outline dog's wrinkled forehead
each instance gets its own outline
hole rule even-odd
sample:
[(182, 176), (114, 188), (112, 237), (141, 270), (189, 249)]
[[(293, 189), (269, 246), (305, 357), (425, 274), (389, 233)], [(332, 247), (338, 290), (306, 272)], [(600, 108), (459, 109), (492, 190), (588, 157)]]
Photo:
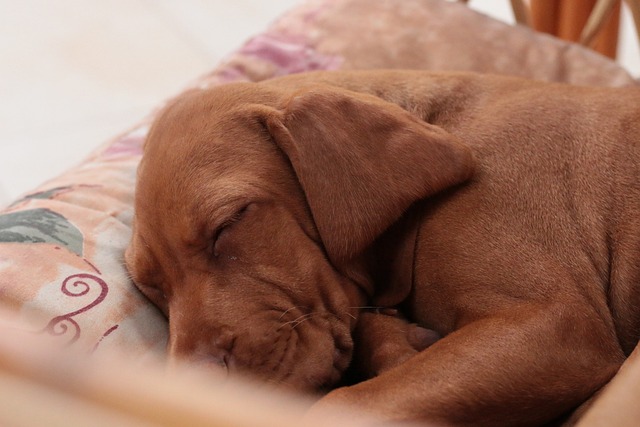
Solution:
[(250, 193), (276, 191), (268, 187), (290, 178), (273, 179), (288, 169), (281, 153), (274, 145), (264, 127), (251, 113), (251, 106), (273, 104), (273, 97), (269, 91), (252, 84), (233, 84), (209, 90), (191, 91), (172, 102), (160, 115), (152, 126), (145, 144), (145, 152), (139, 168), (136, 201), (136, 215), (153, 215), (160, 212), (166, 221), (177, 221), (192, 214), (193, 210), (201, 211), (211, 201), (218, 203)]
[(145, 146), (145, 161), (163, 162), (173, 173), (176, 165), (183, 171), (185, 163), (195, 167), (205, 165), (220, 156), (252, 148), (248, 143), (252, 133), (258, 132), (257, 123), (252, 123), (249, 117), (244, 113), (248, 106), (268, 102), (268, 92), (248, 84), (234, 84), (208, 90), (196, 90), (188, 92), (171, 102), (160, 114), (151, 128)]

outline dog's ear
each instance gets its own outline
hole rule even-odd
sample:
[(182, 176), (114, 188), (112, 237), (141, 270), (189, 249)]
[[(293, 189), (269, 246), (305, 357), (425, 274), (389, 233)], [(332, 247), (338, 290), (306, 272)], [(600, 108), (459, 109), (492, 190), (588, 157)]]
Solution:
[(474, 163), (470, 150), (453, 136), (437, 126), (430, 125), (397, 106), (370, 95), (365, 95), (337, 88), (322, 87), (299, 92), (288, 100), (283, 109), (271, 111), (265, 118), (266, 126), (274, 141), (289, 159), (305, 194), (321, 238), (330, 259), (340, 266), (362, 252), (414, 202), (468, 179), (472, 173)]

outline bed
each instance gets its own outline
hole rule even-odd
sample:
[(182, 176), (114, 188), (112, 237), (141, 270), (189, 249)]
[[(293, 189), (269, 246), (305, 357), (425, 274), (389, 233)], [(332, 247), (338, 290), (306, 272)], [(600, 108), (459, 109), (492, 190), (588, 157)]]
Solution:
[[(292, 425), (304, 404), (277, 401), (288, 409), (274, 413), (274, 404), (260, 396), (244, 401), (251, 394), (242, 384), (234, 393), (223, 393), (210, 382), (180, 378), (164, 381), (159, 371), (167, 339), (167, 320), (133, 286), (123, 265), (123, 254), (130, 237), (136, 169), (153, 112), (134, 126), (96, 149), (84, 162), (34, 189), (0, 213), (0, 305), (4, 327), (0, 343), (0, 419), (2, 425), (55, 425), (84, 425), (89, 418), (105, 425), (170, 425)], [(463, 4), (433, 0), (310, 0), (293, 9), (231, 53), (223, 63), (185, 88), (209, 87), (235, 81), (256, 81), (288, 74), (314, 70), (396, 68), (479, 71), (584, 85), (621, 86), (638, 84), (624, 69), (595, 52), (519, 26), (511, 26), (476, 13)], [(605, 393), (580, 425), (591, 426), (617, 415), (629, 418), (637, 405), (628, 404), (622, 413), (609, 407), (621, 404), (620, 396), (639, 391), (640, 363), (634, 355), (609, 388), (614, 398)], [(253, 418), (240, 409), (250, 402), (256, 409)], [(74, 409), (62, 412), (56, 402), (64, 402)], [(202, 396), (193, 398), (196, 388)], [(72, 353), (73, 367), (67, 356)]]

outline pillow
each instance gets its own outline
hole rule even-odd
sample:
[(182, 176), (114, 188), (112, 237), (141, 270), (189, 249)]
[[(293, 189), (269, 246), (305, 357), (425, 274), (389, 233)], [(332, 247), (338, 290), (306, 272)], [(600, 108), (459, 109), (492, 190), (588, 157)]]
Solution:
[[(162, 355), (167, 339), (166, 319), (133, 286), (123, 265), (123, 254), (129, 239), (136, 171), (152, 114), (138, 125), (99, 148), (81, 165), (44, 184), (0, 213), (0, 300), (10, 311), (13, 321), (25, 322), (30, 331), (87, 353), (125, 352), (133, 362)], [(636, 83), (625, 71), (609, 60), (576, 45), (565, 43), (522, 27), (510, 26), (474, 12), (461, 4), (432, 0), (406, 0), (399, 2), (380, 0), (311, 0), (289, 12), (262, 33), (251, 39), (208, 75), (192, 83), (189, 87), (206, 87), (239, 80), (256, 81), (287, 74), (315, 70), (382, 68), (406, 68), (440, 70), (465, 70), (509, 74), (552, 81), (598, 85), (631, 85)]]

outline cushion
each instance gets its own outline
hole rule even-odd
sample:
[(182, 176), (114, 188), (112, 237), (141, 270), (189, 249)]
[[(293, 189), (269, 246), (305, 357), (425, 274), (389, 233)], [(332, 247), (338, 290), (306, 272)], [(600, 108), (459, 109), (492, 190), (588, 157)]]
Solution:
[[(136, 172), (149, 123), (154, 118), (152, 114), (136, 126), (97, 149), (82, 164), (47, 182), (0, 213), (0, 301), (13, 320), (25, 323), (25, 327), (39, 335), (90, 354), (124, 352), (135, 362), (162, 355), (167, 339), (166, 319), (133, 286), (123, 265), (123, 254), (129, 240)], [(226, 61), (205, 76), (193, 82), (189, 87), (208, 87), (234, 81), (257, 81), (276, 76), (314, 70), (390, 68), (481, 71), (578, 84), (619, 86), (636, 84), (626, 72), (614, 63), (588, 50), (521, 27), (508, 25), (479, 14), (460, 4), (433, 0), (311, 0), (292, 10), (230, 55)]]

